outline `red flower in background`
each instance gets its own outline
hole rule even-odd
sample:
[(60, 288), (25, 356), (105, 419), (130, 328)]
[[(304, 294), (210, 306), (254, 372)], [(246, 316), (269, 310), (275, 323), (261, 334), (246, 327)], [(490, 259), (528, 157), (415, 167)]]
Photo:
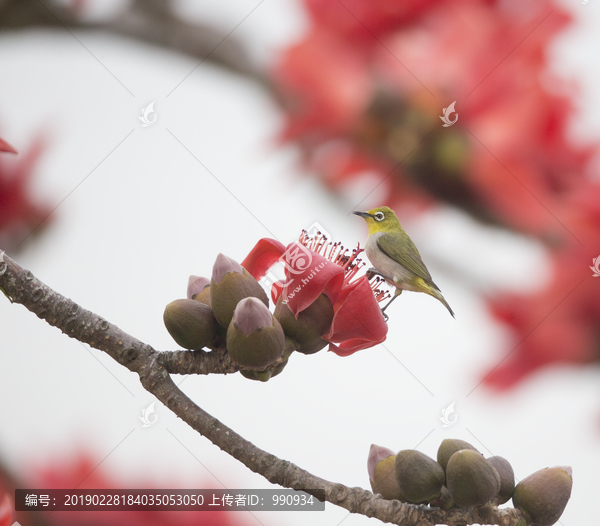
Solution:
[(7, 152), (16, 154), (17, 152), (13, 147), (1, 138), (0, 139), (0, 152)]
[(275, 240), (266, 238), (260, 239), (241, 265), (257, 279), (261, 279), (274, 264), (284, 262), (286, 280), (285, 284), (276, 283), (272, 288), (272, 299), (276, 304), (282, 294), (291, 311), (297, 318), (299, 313), (315, 302), (321, 294), (325, 294), (332, 303), (334, 315), (330, 329), (322, 338), (330, 342), (329, 350), (340, 356), (347, 356), (385, 341), (388, 328), (378, 303), (388, 296), (376, 288), (380, 281), (375, 279), (372, 285), (365, 275), (352, 281), (363, 265), (357, 257), (362, 249), (354, 249), (350, 254), (338, 243), (327, 242), (327, 239), (319, 235), (310, 239), (304, 232), (299, 241), (286, 246)]
[[(492, 311), (511, 326), (520, 345), (485, 380), (494, 387), (508, 387), (542, 365), (557, 362), (587, 363), (599, 359), (600, 313), (592, 300), (600, 281), (593, 281), (587, 267), (600, 250), (599, 185), (590, 181), (588, 166), (598, 147), (576, 147), (567, 140), (566, 127), (572, 112), (572, 86), (548, 75), (546, 54), (552, 37), (571, 21), (564, 9), (548, 0), (534, 3), (487, 0), (395, 2), (360, 0), (303, 0), (314, 24), (308, 36), (285, 52), (274, 73), (288, 114), (282, 140), (294, 140), (301, 146), (307, 166), (321, 176), (332, 191), (338, 191), (351, 182), (375, 174), (383, 199), (396, 208), (411, 203), (407, 211), (429, 207), (440, 201), (457, 206), (481, 220), (536, 236), (548, 245), (556, 277), (543, 293), (525, 298), (490, 299)], [(438, 116), (454, 101), (460, 118), (452, 127), (443, 127)]]
[[(83, 524), (90, 526), (187, 526), (202, 524), (213, 526), (240, 526), (247, 523), (242, 512), (209, 511), (194, 512), (188, 511), (104, 511), (100, 512), (72, 511), (65, 512), (55, 511), (46, 516), (47, 523), (59, 526), (79, 526)], [(144, 482), (124, 485), (123, 481), (114, 478), (98, 467), (98, 462), (86, 456), (81, 456), (71, 462), (58, 464), (41, 469), (32, 480), (33, 487), (48, 489), (113, 489), (129, 487), (154, 489), (160, 487)], [(23, 526), (31, 524), (27, 519), (31, 517), (27, 512), (19, 512), (18, 519)], [(160, 485), (161, 488), (177, 488), (177, 484), (173, 481)], [(202, 488), (203, 484), (196, 484), (195, 487)]]
[(3, 493), (1, 486), (0, 488), (0, 526), (12, 526), (14, 522), (13, 502), (8, 493)]
[(508, 387), (542, 365), (571, 363), (586, 364), (600, 360), (600, 279), (593, 277), (593, 272), (589, 267), (593, 259), (591, 250), (597, 249), (594, 257), (600, 256), (600, 186), (587, 183), (576, 190), (563, 205), (564, 211), (561, 215), (577, 234), (577, 239), (571, 236), (565, 243), (552, 251), (554, 269), (552, 281), (546, 289), (534, 295), (525, 297), (514, 295), (489, 299), (493, 314), (514, 329), (516, 342), (520, 342), (502, 363), (485, 380), (498, 387)]
[[(49, 207), (36, 203), (31, 194), (31, 186), (34, 166), (43, 150), (43, 140), (37, 139), (29, 150), (19, 159), (10, 159), (6, 156), (0, 156), (0, 249), (7, 250), (17, 246), (37, 227), (41, 224), (51, 211)], [(0, 152), (18, 153), (7, 143), (0, 138)]]

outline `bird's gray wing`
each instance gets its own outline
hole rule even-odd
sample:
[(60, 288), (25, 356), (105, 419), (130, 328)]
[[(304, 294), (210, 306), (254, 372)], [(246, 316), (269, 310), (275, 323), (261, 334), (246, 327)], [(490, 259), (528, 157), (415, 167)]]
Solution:
[[(405, 232), (398, 234), (385, 233), (377, 239), (377, 245), (382, 252), (436, 288), (438, 288), (433, 281), (429, 272), (422, 260), (416, 247), (410, 238)], [(395, 237), (400, 235), (400, 238)]]

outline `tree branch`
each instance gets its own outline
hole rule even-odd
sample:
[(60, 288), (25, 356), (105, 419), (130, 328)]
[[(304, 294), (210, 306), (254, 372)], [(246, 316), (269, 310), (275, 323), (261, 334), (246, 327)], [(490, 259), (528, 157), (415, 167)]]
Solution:
[(521, 516), (518, 510), (511, 508), (501, 509), (486, 507), (470, 509), (453, 509), (447, 512), (437, 508), (408, 504), (395, 500), (386, 500), (361, 488), (351, 488), (319, 478), (295, 465), (258, 448), (199, 407), (177, 387), (171, 378), (170, 373), (185, 374), (234, 373), (237, 369), (224, 350), (205, 351), (173, 351), (159, 352), (128, 334), (99, 316), (81, 307), (71, 300), (57, 293), (0, 251), (0, 287), (13, 302), (21, 304), (39, 317), (69, 336), (105, 352), (122, 365), (139, 375), (142, 385), (167, 407), (195, 430), (253, 471), (260, 474), (272, 483), (288, 488), (302, 490), (350, 511), (402, 526), (417, 526), (441, 524), (456, 526), (475, 523), (508, 526), (515, 526)]
[(271, 86), (269, 80), (247, 54), (245, 46), (229, 33), (210, 26), (187, 22), (174, 12), (171, 0), (135, 0), (130, 7), (113, 18), (100, 22), (84, 21), (74, 7), (59, 5), (46, 0), (0, 0), (0, 29), (23, 29), (35, 27), (80, 29), (81, 30), (102, 30), (122, 37), (131, 38), (186, 54), (202, 62), (206, 60), (234, 72), (251, 78), (265, 87)]
[(239, 367), (236, 363), (232, 361), (226, 349), (216, 349), (209, 352), (201, 350), (192, 351), (186, 350), (170, 351), (161, 353), (161, 362), (164, 368), (171, 374), (199, 374), (203, 375), (212, 374), (230, 374), (239, 371)]

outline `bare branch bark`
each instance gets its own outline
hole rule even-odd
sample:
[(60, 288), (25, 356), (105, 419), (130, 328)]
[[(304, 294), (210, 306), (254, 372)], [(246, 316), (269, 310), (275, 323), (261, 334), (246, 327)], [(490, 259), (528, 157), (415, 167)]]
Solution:
[(0, 251), (0, 287), (13, 302), (21, 304), (39, 317), (69, 336), (105, 352), (122, 365), (139, 375), (142, 385), (168, 408), (194, 429), (253, 471), (260, 474), (272, 483), (288, 488), (305, 491), (350, 511), (402, 526), (419, 526), (441, 524), (455, 526), (478, 523), (506, 526), (515, 526), (522, 515), (514, 508), (499, 509), (488, 507), (469, 509), (455, 509), (445, 512), (441, 509), (386, 500), (361, 488), (352, 488), (317, 477), (295, 465), (258, 448), (198, 406), (177, 387), (171, 378), (170, 373), (188, 374), (231, 373), (237, 369), (223, 350), (159, 352), (128, 334), (99, 316), (81, 307), (71, 300), (57, 293)]
[(230, 374), (239, 371), (239, 367), (236, 363), (232, 361), (226, 349), (217, 349), (209, 352), (203, 350), (199, 351), (181, 350), (161, 353), (162, 364), (169, 373), (174, 374), (199, 374), (203, 375), (212, 374)]

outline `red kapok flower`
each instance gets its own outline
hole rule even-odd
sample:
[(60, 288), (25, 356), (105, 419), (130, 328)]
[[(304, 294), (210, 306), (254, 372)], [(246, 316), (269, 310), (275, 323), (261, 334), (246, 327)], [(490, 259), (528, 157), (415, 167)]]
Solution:
[[(94, 511), (53, 511), (45, 517), (45, 524), (52, 526), (79, 526), (83, 524), (90, 526), (194, 526), (200, 524), (207, 524), (213, 526), (246, 526), (248, 522), (243, 513), (215, 510), (197, 512), (177, 510), (173, 511), (120, 511), (108, 510), (100, 512)], [(113, 492), (118, 488), (146, 488), (167, 487), (176, 488), (181, 487), (177, 480), (162, 482), (163, 486), (156, 486), (152, 480), (138, 480), (138, 482), (123, 479), (98, 466), (98, 460), (86, 454), (79, 454), (78, 456), (37, 469), (30, 479), (33, 487), (52, 489), (67, 489), (71, 488), (107, 490)], [(210, 487), (211, 482), (200, 482), (191, 487), (202, 488)]]
[[(32, 178), (35, 164), (43, 151), (44, 145), (42, 139), (37, 139), (29, 150), (22, 155), (20, 159), (15, 159), (7, 155), (0, 155), (0, 245), (5, 249), (15, 248), (33, 231), (39, 231), (51, 210), (47, 205), (36, 202), (31, 195)], [(17, 153), (10, 145), (0, 139), (0, 151)]]
[[(382, 200), (415, 211), (442, 202), (459, 207), (479, 220), (536, 237), (548, 248), (555, 275), (545, 290), (525, 296), (499, 297), (490, 301), (493, 314), (508, 323), (519, 345), (503, 353), (506, 358), (485, 379), (486, 384), (506, 389), (544, 365), (569, 363), (584, 364), (600, 361), (600, 303), (597, 299), (600, 280), (589, 267), (597, 261), (600, 244), (600, 189), (592, 161), (600, 150), (600, 143), (575, 144), (567, 133), (577, 86), (549, 73), (549, 48), (555, 35), (574, 19), (556, 0), (533, 2), (502, 2), (495, 0), (408, 0), (399, 3), (382, 0), (302, 0), (313, 24), (302, 39), (283, 51), (273, 73), (286, 112), (283, 140), (294, 140), (301, 149), (303, 164), (334, 192), (347, 191), (350, 184), (373, 184)], [(453, 127), (441, 126), (440, 112), (454, 102), (459, 119)]]
[(352, 281), (364, 264), (356, 257), (363, 249), (357, 248), (350, 253), (338, 243), (328, 242), (326, 237), (320, 234), (311, 238), (304, 231), (299, 240), (286, 247), (278, 241), (266, 238), (260, 239), (241, 265), (257, 279), (262, 278), (272, 266), (279, 262), (284, 263), (286, 282), (275, 284), (272, 291), (273, 298), (276, 302), (282, 294), (289, 308), (295, 316), (314, 303), (321, 294), (325, 294), (332, 302), (334, 314), (330, 330), (321, 337), (330, 342), (329, 350), (340, 356), (347, 356), (359, 350), (366, 349), (386, 340), (387, 326), (378, 303), (387, 297), (387, 293), (382, 292), (376, 288), (380, 281), (376, 277), (371, 284), (365, 275)]

